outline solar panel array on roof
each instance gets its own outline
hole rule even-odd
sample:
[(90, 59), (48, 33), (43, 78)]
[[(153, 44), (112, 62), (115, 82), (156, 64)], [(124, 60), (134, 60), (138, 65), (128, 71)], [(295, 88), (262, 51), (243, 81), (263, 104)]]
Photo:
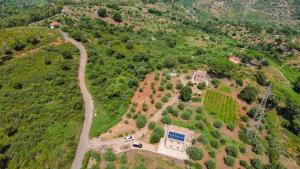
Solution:
[(168, 134), (168, 138), (175, 139), (175, 140), (183, 142), (185, 138), (185, 135), (178, 133), (170, 131)]

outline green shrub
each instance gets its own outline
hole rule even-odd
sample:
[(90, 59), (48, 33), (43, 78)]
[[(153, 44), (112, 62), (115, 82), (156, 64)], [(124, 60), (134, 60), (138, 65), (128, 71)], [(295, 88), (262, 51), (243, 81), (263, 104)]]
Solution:
[(166, 87), (168, 90), (173, 90), (173, 84), (169, 83), (168, 84), (167, 82)]
[(256, 112), (256, 108), (252, 108), (251, 110), (247, 112), (247, 115), (251, 118), (253, 118)]
[(239, 94), (238, 96), (245, 101), (250, 104), (251, 103), (255, 100), (258, 94), (258, 90), (255, 87), (251, 86), (246, 86)]
[(247, 116), (243, 115), (242, 117), (241, 115), (241, 120), (245, 122), (248, 122), (249, 120), (249, 118)]
[(237, 79), (236, 82), (237, 85), (239, 86), (243, 86), (243, 80), (241, 79)]
[(185, 107), (184, 103), (180, 102), (177, 107), (178, 109), (183, 110), (185, 109)]
[(121, 169), (130, 169), (125, 165), (121, 165), (120, 168)]
[(169, 98), (167, 96), (163, 96), (162, 98), (162, 102), (166, 102), (165, 103), (169, 101)]
[(110, 163), (112, 162), (108, 163), (107, 163), (105, 167), (105, 169), (115, 169), (115, 167), (114, 163)]
[(248, 165), (247, 161), (243, 160), (239, 160), (241, 161), (239, 162), (241, 166), (245, 167), (244, 168), (248, 167)]
[(142, 128), (146, 125), (147, 121), (145, 115), (140, 114), (136, 116), (138, 117), (134, 120), (136, 120), (136, 124), (138, 128)]
[(181, 118), (184, 120), (189, 120), (191, 117), (191, 113), (187, 111), (186, 111), (182, 113)]
[(262, 154), (264, 150), (263, 145), (258, 143), (259, 144), (255, 144), (252, 149), (253, 152), (257, 154)]
[(211, 134), (214, 138), (219, 139), (221, 138), (221, 133), (219, 131), (215, 130), (210, 132), (212, 133)]
[(219, 86), (220, 82), (219, 80), (214, 78), (211, 82), (215, 87), (216, 88)]
[(230, 123), (227, 125), (227, 129), (232, 130), (230, 131), (234, 131), (235, 127), (236, 126), (232, 123)]
[(190, 80), (192, 78), (191, 75), (187, 75), (186, 74), (185, 79)]
[(191, 87), (185, 86), (186, 87), (182, 87), (180, 90), (180, 97), (182, 101), (186, 102), (192, 99), (192, 91)]
[(205, 125), (203, 121), (198, 121), (195, 125), (197, 128), (203, 130), (205, 127)]
[(108, 15), (107, 14), (107, 10), (104, 8), (100, 8), (97, 12), (98, 16), (103, 17), (107, 17)]
[(156, 127), (151, 134), (150, 141), (150, 143), (157, 143), (160, 141), (160, 137), (161, 139), (164, 135), (164, 129), (160, 127)]
[(204, 90), (206, 87), (206, 83), (204, 82), (202, 82), (198, 84), (197, 87), (199, 90)]
[(203, 157), (203, 151), (200, 149), (194, 146), (191, 146), (187, 148), (186, 152), (191, 159), (194, 160), (201, 160)]
[(184, 164), (188, 166), (193, 168), (194, 169), (202, 169), (203, 168), (201, 164), (193, 162), (193, 161), (188, 160), (184, 160)]
[(149, 129), (152, 130), (156, 127), (156, 123), (152, 121), (152, 122), (149, 123), (148, 126)]
[(161, 84), (159, 87), (159, 91), (164, 91), (164, 85)]
[(104, 159), (107, 161), (115, 161), (117, 157), (116, 156), (112, 149), (108, 149), (105, 153), (104, 155)]
[(225, 148), (227, 154), (234, 157), (237, 157), (238, 153), (238, 150), (236, 146), (230, 145), (231, 146), (227, 146), (226, 149)]
[(254, 168), (257, 169), (262, 169), (263, 166), (260, 160), (256, 158), (255, 159), (251, 159), (251, 163)]
[(206, 165), (207, 169), (216, 169), (216, 166), (215, 161), (211, 160), (209, 160), (205, 162), (205, 167)]
[(215, 158), (216, 156), (216, 151), (212, 151), (214, 150), (208, 152), (208, 153), (211, 158)]
[(214, 148), (216, 148), (216, 149), (220, 147), (220, 143), (219, 140), (216, 140), (214, 139), (210, 141), (210, 145)]
[(226, 139), (225, 138), (221, 138), (220, 141), (221, 144), (224, 145), (226, 144)]
[(154, 81), (155, 79), (155, 81), (159, 81), (160, 77), (160, 73), (155, 73)]
[(231, 166), (231, 167), (235, 165), (235, 158), (231, 156), (226, 156), (228, 157), (224, 157), (224, 161), (226, 165)]
[(183, 86), (183, 84), (181, 83), (177, 83), (176, 85), (176, 89), (181, 89)]
[(246, 154), (246, 148), (244, 146), (240, 146), (239, 148), (240, 152), (244, 154), (245, 152)]
[(120, 13), (118, 12), (114, 12), (112, 17), (114, 21), (115, 20), (117, 22), (122, 22), (122, 17)]
[(127, 162), (127, 157), (125, 153), (124, 153), (120, 156), (119, 161), (119, 163), (122, 164), (126, 164)]
[(163, 116), (161, 120), (162, 123), (165, 124), (171, 124), (171, 122), (172, 122), (170, 117), (167, 115), (165, 116)]
[(162, 103), (160, 102), (156, 102), (155, 106), (157, 109), (161, 109), (162, 107)]
[(209, 142), (208, 138), (202, 135), (200, 135), (197, 139), (198, 142), (205, 144), (209, 143)]
[(223, 123), (221, 122), (223, 121), (218, 120), (214, 122), (214, 126), (217, 128), (221, 128)]
[(148, 109), (148, 104), (147, 106), (146, 102), (143, 102), (142, 106), (142, 110), (146, 112)]
[(178, 111), (173, 108), (172, 106), (168, 106), (167, 109), (168, 113), (169, 113), (176, 117), (178, 116)]

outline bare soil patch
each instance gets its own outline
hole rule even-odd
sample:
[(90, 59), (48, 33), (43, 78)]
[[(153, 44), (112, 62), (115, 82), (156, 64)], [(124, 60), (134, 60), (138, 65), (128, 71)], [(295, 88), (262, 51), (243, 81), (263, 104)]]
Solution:
[[(155, 78), (155, 72), (148, 74), (143, 81), (139, 83), (138, 87), (134, 94), (132, 100), (131, 98), (131, 103), (132, 103), (129, 107), (128, 112), (123, 115), (122, 119), (118, 124), (114, 126), (107, 132), (101, 135), (101, 139), (104, 140), (109, 140), (115, 138), (120, 137), (134, 133), (138, 130), (135, 120), (132, 117), (138, 114), (142, 114), (146, 116), (147, 122), (150, 122), (149, 118), (150, 119), (156, 121), (161, 120), (159, 119), (151, 119), (158, 110), (159, 109), (155, 108), (155, 104), (158, 100), (159, 101), (163, 104), (164, 104), (161, 100), (163, 96), (165, 96), (168, 92), (171, 96), (171, 98), (178, 94), (178, 92), (175, 87), (177, 81), (177, 77), (172, 77), (169, 81), (173, 86), (173, 90), (164, 89), (164, 91), (159, 91), (159, 87), (163, 76), (161, 72), (159, 72), (160, 74), (160, 79), (155, 81), (154, 76)], [(151, 83), (154, 83), (154, 87), (156, 92), (157, 93), (153, 94), (154, 103), (151, 103), (151, 99), (150, 95), (152, 94)], [(146, 111), (143, 110), (143, 106), (144, 102), (148, 107)], [(130, 109), (134, 107), (135, 111), (134, 113), (130, 113)], [(128, 114), (132, 114), (131, 118), (128, 117)], [(146, 140), (148, 137), (150, 136), (146, 136)], [(144, 126), (147, 127), (149, 126)]]

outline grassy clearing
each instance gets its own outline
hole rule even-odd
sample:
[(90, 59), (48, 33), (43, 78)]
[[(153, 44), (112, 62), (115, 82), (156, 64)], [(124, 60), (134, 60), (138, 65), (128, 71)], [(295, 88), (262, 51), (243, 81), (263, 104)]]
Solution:
[(229, 122), (235, 123), (236, 121), (238, 108), (236, 102), (231, 97), (227, 96), (224, 95), (218, 92), (207, 90), (204, 100), (204, 106), (206, 110), (210, 113), (215, 113), (216, 117), (222, 120), (227, 123), (231, 123)]
[[(44, 45), (56, 40), (59, 38), (59, 33), (55, 30), (51, 30), (47, 28), (37, 27), (14, 27), (16, 28), (11, 28), (1, 29), (0, 34), (0, 49), (5, 48), (7, 48), (13, 52), (13, 54), (17, 52), (22, 52), (36, 48), (37, 48)], [(21, 50), (17, 51), (13, 48), (16, 44), (20, 44), (24, 45)]]
[[(77, 84), (78, 56), (78, 50), (70, 44), (65, 44), (54, 47), (49, 47), (46, 49), (41, 49), (30, 55), (22, 58), (11, 60), (0, 66), (0, 83), (2, 87), (0, 91), (0, 145), (9, 147), (0, 153), (7, 159), (7, 168), (39, 168), (46, 165), (50, 168), (70, 168), (76, 149), (83, 121), (83, 105), (80, 90)], [(64, 59), (62, 52), (68, 51), (73, 58)]]
[(232, 89), (231, 87), (221, 84), (219, 88), (220, 91), (230, 94)]

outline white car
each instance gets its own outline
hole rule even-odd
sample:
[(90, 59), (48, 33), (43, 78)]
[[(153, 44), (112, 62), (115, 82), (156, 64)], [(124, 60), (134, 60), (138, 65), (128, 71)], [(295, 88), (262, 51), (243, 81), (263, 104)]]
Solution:
[(131, 141), (135, 140), (134, 139), (133, 136), (129, 135), (130, 136), (126, 136), (125, 139), (126, 142)]

